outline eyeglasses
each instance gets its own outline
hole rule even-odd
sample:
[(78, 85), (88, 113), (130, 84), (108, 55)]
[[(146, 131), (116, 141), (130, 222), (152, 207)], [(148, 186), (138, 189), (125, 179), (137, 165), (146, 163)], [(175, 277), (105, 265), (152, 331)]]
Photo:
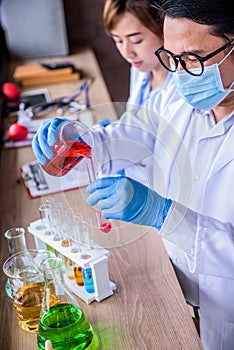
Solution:
[[(190, 52), (184, 52), (178, 55), (174, 54), (168, 50), (165, 50), (163, 46), (156, 51), (155, 54), (158, 58), (160, 62), (168, 71), (175, 72), (178, 67), (179, 62), (184, 70), (188, 73), (195, 76), (199, 76), (203, 73), (204, 69), (204, 62), (208, 60), (216, 55), (225, 49), (234, 44), (234, 39), (220, 48), (216, 50), (204, 57), (202, 57), (194, 53)], [(196, 68), (196, 70), (192, 69)]]

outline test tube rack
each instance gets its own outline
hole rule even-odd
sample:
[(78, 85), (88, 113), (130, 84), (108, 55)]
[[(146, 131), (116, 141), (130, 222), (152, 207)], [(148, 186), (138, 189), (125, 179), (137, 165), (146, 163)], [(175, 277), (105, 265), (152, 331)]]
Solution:
[(100, 301), (112, 295), (114, 290), (116, 289), (116, 284), (109, 280), (108, 261), (109, 251), (100, 246), (95, 245), (95, 249), (84, 251), (80, 257), (78, 253), (71, 252), (71, 247), (64, 247), (61, 245), (61, 241), (54, 241), (52, 235), (45, 235), (43, 232), (43, 227), (40, 219), (30, 223), (28, 228), (28, 232), (34, 236), (35, 244), (38, 249), (46, 249), (47, 245), (55, 249), (56, 251), (70, 259), (75, 263), (83, 268), (91, 268), (94, 285), (94, 293), (89, 293), (85, 291), (85, 287), (76, 285), (75, 280), (71, 280), (64, 276), (65, 282), (70, 290), (76, 295), (82, 299), (88, 304), (95, 300), (99, 302)]

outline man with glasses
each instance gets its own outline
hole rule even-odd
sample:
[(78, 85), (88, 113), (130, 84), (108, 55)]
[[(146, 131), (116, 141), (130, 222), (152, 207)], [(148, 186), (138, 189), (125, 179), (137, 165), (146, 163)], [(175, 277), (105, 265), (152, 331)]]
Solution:
[[(234, 150), (233, 146), (234, 134), (234, 21), (233, 4), (222, 0), (183, 0), (179, 1), (163, 0), (153, 5), (165, 15), (164, 28), (164, 45), (155, 52), (160, 62), (167, 70), (172, 72), (177, 89), (166, 96), (162, 105), (164, 115), (174, 126), (187, 152), (191, 166), (191, 174), (187, 173), (190, 188), (183, 183), (184, 191), (191, 194), (187, 204), (182, 201), (183, 207), (176, 205), (171, 220), (170, 215), (161, 232), (186, 299), (192, 306), (200, 320), (201, 337), (205, 350), (233, 349), (234, 339), (234, 308), (233, 304), (234, 286), (234, 199), (230, 194), (234, 181)], [(181, 213), (183, 219), (177, 229), (175, 219)], [(188, 103), (183, 103), (176, 98), (178, 93)], [(151, 108), (156, 108), (157, 101), (152, 101)], [(181, 203), (180, 199), (168, 194), (167, 195)], [(169, 227), (171, 237), (168, 237)]]
[[(162, 0), (155, 5), (164, 14), (164, 46), (156, 51), (156, 55), (165, 68), (171, 71), (175, 80), (176, 88), (172, 86), (157, 96), (152, 95), (147, 108), (141, 109), (137, 107), (125, 113), (118, 122), (112, 123), (105, 128), (97, 127), (90, 129), (90, 135), (81, 135), (88, 144), (91, 136), (95, 141), (94, 159), (99, 154), (105, 168), (114, 174), (132, 162), (136, 163), (148, 156), (154, 156), (153, 186), (149, 188), (138, 182), (124, 176), (100, 178), (87, 187), (89, 205), (99, 204), (105, 218), (110, 218), (158, 228), (174, 267), (186, 300), (193, 307), (195, 317), (200, 317), (201, 338), (205, 350), (233, 349), (234, 339), (234, 203), (232, 192), (234, 181), (234, 94), (233, 90), (234, 72), (234, 57), (233, 44), (234, 34), (233, 17), (233, 4), (228, 0)], [(56, 141), (56, 136), (64, 121), (58, 118), (43, 124), (33, 141), (33, 150), (40, 163), (45, 164), (53, 155), (52, 148)]]

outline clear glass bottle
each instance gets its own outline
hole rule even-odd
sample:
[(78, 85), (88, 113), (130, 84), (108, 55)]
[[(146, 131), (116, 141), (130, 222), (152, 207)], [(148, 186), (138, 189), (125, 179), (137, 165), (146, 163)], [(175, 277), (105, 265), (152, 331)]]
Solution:
[[(7, 240), (9, 252), (10, 257), (15, 254), (27, 250), (27, 247), (25, 237), (25, 232), (24, 228), (13, 228), (9, 229), (5, 232), (5, 236)], [(10, 286), (9, 281), (9, 280), (8, 278), (5, 287), (6, 292), (9, 297), (13, 299)]]
[(93, 344), (95, 338), (92, 327), (85, 317), (84, 314), (80, 308), (76, 299), (67, 288), (64, 283), (62, 268), (62, 263), (60, 258), (49, 258), (44, 261), (41, 266), (44, 272), (45, 287), (45, 291), (43, 300), (39, 328), (38, 330), (37, 343), (39, 350), (45, 350), (45, 341), (50, 339), (54, 350), (71, 350), (94, 349)]

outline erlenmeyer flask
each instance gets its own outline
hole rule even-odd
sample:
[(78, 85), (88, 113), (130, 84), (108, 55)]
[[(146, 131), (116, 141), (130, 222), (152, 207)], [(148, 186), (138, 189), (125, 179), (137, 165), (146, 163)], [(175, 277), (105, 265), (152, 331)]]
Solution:
[[(10, 228), (12, 229), (8, 229), (5, 233), (5, 236), (7, 240), (9, 251), (9, 256), (11, 257), (13, 255), (22, 251), (26, 251), (27, 249), (25, 237), (25, 232), (24, 228)], [(8, 278), (5, 287), (6, 292), (9, 297), (12, 298), (12, 294), (10, 286), (9, 280)]]
[(88, 126), (78, 121), (73, 122), (71, 121), (65, 121), (62, 126), (57, 135), (56, 144), (52, 148), (54, 155), (52, 159), (48, 161), (45, 165), (42, 165), (43, 169), (48, 173), (53, 176), (64, 176), (85, 157), (91, 157), (92, 146), (86, 143), (83, 139), (84, 135), (89, 138), (90, 144), (94, 144), (90, 135)]
[(50, 339), (54, 350), (71, 350), (94, 349), (93, 343), (95, 339), (92, 327), (87, 320), (79, 306), (77, 301), (73, 295), (69, 292), (64, 283), (62, 269), (62, 262), (60, 258), (49, 258), (43, 261), (41, 266), (44, 272), (45, 286), (45, 292), (43, 300), (39, 328), (38, 330), (37, 343), (39, 350), (45, 350), (45, 341)]

